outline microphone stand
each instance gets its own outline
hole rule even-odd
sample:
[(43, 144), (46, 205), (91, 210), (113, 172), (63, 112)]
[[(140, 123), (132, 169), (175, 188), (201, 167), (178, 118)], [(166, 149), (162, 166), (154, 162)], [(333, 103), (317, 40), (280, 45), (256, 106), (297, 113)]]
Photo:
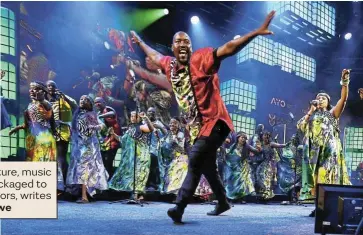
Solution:
[[(297, 153), (298, 145), (294, 144), (295, 150), (294, 168), (294, 182), (292, 190), (292, 192), (290, 204), (302, 206), (304, 206), (302, 202), (298, 200), (295, 188), (296, 190), (297, 178), (297, 167), (296, 160), (298, 156)], [(296, 196), (294, 196), (295, 194)]]

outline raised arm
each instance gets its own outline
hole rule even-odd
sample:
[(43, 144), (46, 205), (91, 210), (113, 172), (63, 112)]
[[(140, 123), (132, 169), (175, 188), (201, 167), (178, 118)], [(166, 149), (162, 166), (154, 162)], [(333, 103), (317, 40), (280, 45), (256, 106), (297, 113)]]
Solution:
[(270, 145), (272, 148), (284, 148), (288, 145), (284, 144), (280, 144), (273, 142), (271, 142)]
[(256, 154), (260, 153), (261, 152), (261, 148), (259, 147), (256, 148), (246, 143), (246, 147), (252, 152)]
[(160, 62), (163, 56), (162, 54), (153, 49), (144, 42), (135, 31), (130, 31), (131, 35), (131, 39), (133, 43), (137, 44), (152, 61), (154, 63), (158, 66), (162, 65), (160, 63)]
[(72, 110), (74, 110), (78, 108), (77, 102), (72, 98), (64, 94), (63, 93), (63, 97), (67, 103), (71, 106)]
[(341, 92), (341, 97), (334, 108), (332, 109), (332, 113), (335, 118), (339, 118), (341, 115), (345, 107), (347, 99), (348, 99), (349, 88), (350, 74), (350, 70), (344, 69), (342, 72), (341, 83), (342, 87)]
[(158, 74), (150, 72), (140, 66), (136, 65), (131, 61), (127, 61), (127, 66), (131, 69), (139, 76), (144, 80), (149, 82), (159, 87), (160, 88), (167, 90), (170, 94), (172, 91), (172, 87), (171, 85), (164, 74)]
[(225, 44), (217, 49), (216, 55), (217, 57), (218, 58), (222, 60), (230, 56), (234, 55), (242, 49), (250, 42), (256, 37), (262, 35), (270, 35), (274, 33), (268, 29), (269, 26), (275, 14), (275, 11), (271, 11), (260, 28), (245, 35), (239, 38), (230, 41)]
[(102, 118), (104, 118), (115, 117), (116, 113), (115, 110), (111, 109), (113, 108), (107, 107), (107, 111), (109, 112), (100, 115), (97, 117)]
[(24, 111), (24, 123), (13, 128), (9, 131), (9, 136), (10, 136), (15, 133), (16, 133), (20, 130), (23, 129), (23, 130), (27, 128), (28, 126), (28, 118), (27, 111)]
[(154, 131), (155, 129), (149, 118), (144, 114), (146, 113), (141, 112), (139, 115), (145, 123), (145, 124), (140, 126), (141, 131), (145, 133), (148, 133)]

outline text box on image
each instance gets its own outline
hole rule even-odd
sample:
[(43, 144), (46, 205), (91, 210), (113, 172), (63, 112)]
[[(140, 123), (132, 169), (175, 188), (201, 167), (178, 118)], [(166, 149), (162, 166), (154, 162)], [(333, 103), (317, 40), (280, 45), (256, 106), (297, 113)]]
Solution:
[(57, 162), (0, 162), (0, 218), (57, 218)]

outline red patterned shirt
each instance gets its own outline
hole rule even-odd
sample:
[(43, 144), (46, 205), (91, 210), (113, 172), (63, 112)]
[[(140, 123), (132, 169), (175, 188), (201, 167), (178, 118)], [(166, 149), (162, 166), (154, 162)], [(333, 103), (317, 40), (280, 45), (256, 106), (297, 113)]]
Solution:
[[(190, 80), (192, 88), (197, 105), (198, 112), (202, 119), (202, 125), (198, 137), (203, 136), (209, 136), (214, 126), (218, 120), (224, 121), (232, 132), (233, 128), (233, 124), (220, 94), (220, 89), (219, 78), (217, 73), (220, 65), (220, 61), (216, 59), (216, 50), (209, 47), (198, 50), (192, 54), (188, 68), (189, 76), (184, 77)], [(164, 56), (161, 60), (161, 66), (171, 84), (173, 78), (179, 77), (179, 73), (186, 71), (185, 66), (176, 68), (173, 67), (175, 58), (168, 56)], [(177, 94), (176, 98), (178, 98)]]

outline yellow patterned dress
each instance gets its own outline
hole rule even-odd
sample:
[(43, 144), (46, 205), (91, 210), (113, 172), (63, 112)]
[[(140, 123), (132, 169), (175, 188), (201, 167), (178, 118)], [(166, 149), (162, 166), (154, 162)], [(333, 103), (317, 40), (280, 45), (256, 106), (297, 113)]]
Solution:
[(185, 140), (184, 133), (180, 132), (176, 135), (169, 131), (167, 135), (164, 139), (162, 146), (162, 158), (167, 166), (166, 174), (165, 179), (164, 192), (167, 193), (177, 194), (177, 193), (183, 182), (186, 176), (188, 168), (188, 157), (184, 148)]
[(338, 120), (328, 111), (316, 111), (312, 116), (308, 122), (306, 122), (304, 117), (298, 121), (297, 127), (304, 133), (303, 146), (302, 173), (302, 186), (300, 194), (300, 200), (305, 200), (314, 199), (316, 195), (316, 186), (318, 183), (325, 184), (337, 184), (350, 185), (350, 182), (345, 161), (343, 154), (342, 145), (339, 136), (339, 129)]

